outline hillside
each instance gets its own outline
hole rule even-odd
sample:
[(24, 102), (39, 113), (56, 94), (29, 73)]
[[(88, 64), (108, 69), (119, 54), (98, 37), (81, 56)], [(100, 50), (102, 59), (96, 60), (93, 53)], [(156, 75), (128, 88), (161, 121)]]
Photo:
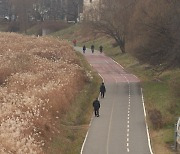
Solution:
[[(70, 107), (75, 100), (77, 95), (82, 90), (84, 86), (89, 80), (76, 55), (71, 46), (67, 42), (51, 38), (39, 37), (29, 37), (13, 33), (0, 33), (0, 90), (0, 154), (12, 153), (23, 154), (28, 153), (35, 154), (48, 153), (47, 151), (49, 144), (51, 144), (53, 136), (57, 136), (62, 133), (62, 129), (59, 129), (59, 122), (67, 111), (70, 111)], [(57, 153), (61, 153), (61, 148)]]

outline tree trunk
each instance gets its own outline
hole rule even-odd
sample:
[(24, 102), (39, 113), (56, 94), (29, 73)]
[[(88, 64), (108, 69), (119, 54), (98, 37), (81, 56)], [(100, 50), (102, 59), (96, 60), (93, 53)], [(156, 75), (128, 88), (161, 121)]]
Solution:
[(123, 54), (126, 53), (125, 48), (125, 37), (118, 38), (114, 37), (114, 38), (116, 41), (116, 42), (118, 45), (120, 49)]
[(123, 54), (126, 53), (125, 48), (125, 39), (118, 41), (118, 46), (119, 44), (120, 49)]
[(126, 53), (125, 48), (125, 44), (124, 44), (120, 46), (120, 48), (123, 54)]

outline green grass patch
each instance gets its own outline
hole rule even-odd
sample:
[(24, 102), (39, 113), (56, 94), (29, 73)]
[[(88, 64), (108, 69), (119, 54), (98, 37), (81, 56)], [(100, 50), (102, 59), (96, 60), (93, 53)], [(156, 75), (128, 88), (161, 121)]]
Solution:
[(97, 75), (97, 73), (93, 71), (91, 67), (79, 52), (76, 52), (78, 57), (79, 57), (81, 64), (84, 68), (86, 71), (91, 72), (93, 79), (88, 80), (83, 90), (79, 92), (79, 93), (73, 102), (70, 108), (59, 123), (59, 127), (61, 131), (58, 135), (54, 136), (51, 143), (50, 142), (50, 147), (51, 148), (47, 149), (47, 153), (56, 154), (61, 154), (59, 153), (68, 154), (79, 154), (89, 125), (93, 110), (92, 105), (92, 101), (98, 96), (99, 92), (99, 86), (101, 82), (101, 78)]
[(79, 28), (79, 25), (75, 24), (75, 25), (69, 27), (65, 29), (55, 32), (49, 35), (56, 37), (58, 37), (69, 40), (70, 41), (71, 41), (76, 38), (75, 33)]

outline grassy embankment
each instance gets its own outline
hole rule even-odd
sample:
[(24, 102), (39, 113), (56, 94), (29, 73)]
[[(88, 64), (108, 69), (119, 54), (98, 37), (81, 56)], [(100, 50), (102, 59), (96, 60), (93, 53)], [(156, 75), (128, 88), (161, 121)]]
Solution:
[[(174, 135), (174, 125), (180, 111), (180, 106), (179, 102), (180, 100), (179, 95), (180, 87), (177, 85), (180, 85), (180, 70), (176, 69), (168, 70), (160, 74), (152, 69), (148, 66), (140, 63), (133, 57), (129, 53), (121, 54), (118, 47), (112, 47), (113, 40), (104, 36), (99, 36), (95, 37), (90, 34), (83, 31), (80, 25), (76, 25), (73, 27), (71, 27), (65, 30), (54, 33), (53, 35), (71, 41), (76, 38), (78, 46), (86, 45), (86, 47), (90, 47), (91, 44), (94, 44), (96, 49), (101, 45), (104, 47), (104, 52), (126, 68), (126, 70), (138, 76), (141, 80), (142, 85), (145, 99), (145, 103), (147, 110), (147, 112), (157, 110), (161, 112), (162, 118), (158, 119), (162, 123), (160, 129), (155, 129), (150, 118), (148, 118), (153, 149), (154, 153), (161, 154), (169, 154), (173, 153), (170, 147), (173, 143)], [(127, 49), (131, 47), (130, 44), (127, 44)]]
[(53, 142), (50, 143), (50, 149), (48, 149), (47, 153), (56, 154), (60, 154), (57, 152), (61, 151), (64, 154), (79, 154), (81, 149), (82, 144), (89, 126), (91, 115), (92, 117), (92, 103), (93, 99), (97, 97), (99, 89), (99, 85), (101, 81), (100, 77), (98, 76), (96, 72), (92, 71), (91, 67), (79, 52), (75, 52), (79, 58), (81, 62), (81, 66), (83, 66), (86, 70), (90, 76), (90, 79), (83, 89), (76, 97), (73, 102), (74, 102), (68, 111), (63, 117), (61, 122), (59, 123), (60, 127), (60, 130), (64, 131), (63, 132), (60, 136), (54, 136)]
[[(47, 38), (29, 37), (12, 33), (0, 33), (0, 65), (0, 146), (0, 153), (16, 153), (20, 154), (29, 153), (35, 153), (39, 154), (44, 153), (50, 154), (69, 153), (79, 153), (88, 126), (92, 111), (92, 101), (98, 94), (98, 83), (100, 79), (94, 75), (94, 72), (90, 72), (90, 66), (88, 66), (78, 53), (76, 54), (71, 46), (67, 42), (51, 38)], [(92, 74), (95, 79), (96, 80), (92, 80)], [(83, 68), (85, 64), (86, 69)], [(91, 92), (89, 95), (86, 93)]]

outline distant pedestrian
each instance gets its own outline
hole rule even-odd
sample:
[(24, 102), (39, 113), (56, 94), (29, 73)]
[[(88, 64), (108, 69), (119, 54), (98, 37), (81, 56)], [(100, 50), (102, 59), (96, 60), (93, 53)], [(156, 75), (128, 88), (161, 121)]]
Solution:
[(103, 51), (103, 49), (102, 44), (99, 48), (101, 54)]
[(104, 83), (105, 82), (103, 82), (100, 87), (100, 92), (101, 98), (105, 98), (104, 97), (106, 90)]
[(84, 54), (86, 50), (86, 46), (84, 44), (83, 48), (83, 52)]
[(73, 44), (75, 47), (77, 42), (75, 38), (73, 41)]
[(93, 104), (95, 117), (99, 117), (99, 115), (100, 103), (97, 97), (96, 100), (93, 101)]
[(91, 45), (91, 50), (93, 54), (94, 52), (94, 47), (95, 49), (94, 45)]

